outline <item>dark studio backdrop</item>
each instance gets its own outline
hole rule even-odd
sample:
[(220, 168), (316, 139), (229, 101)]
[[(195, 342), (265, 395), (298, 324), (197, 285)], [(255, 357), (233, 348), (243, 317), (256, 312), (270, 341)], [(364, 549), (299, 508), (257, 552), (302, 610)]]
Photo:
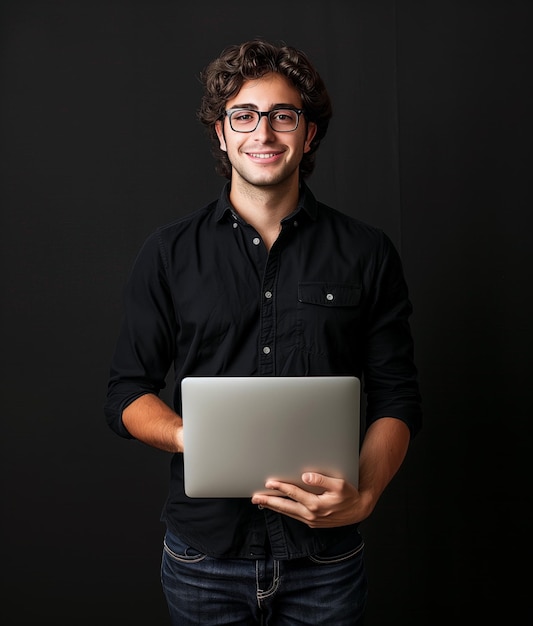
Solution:
[(216, 176), (207, 140), (195, 116), (201, 94), (198, 73), (224, 46), (260, 35), (305, 49), (327, 82), (334, 104), (334, 117), (309, 184), (320, 200), (388, 231), (401, 253), (414, 307), (412, 322), (426, 421), (402, 468), (364, 528), (370, 584), (367, 626), (440, 626), (466, 619), (512, 625), (531, 624), (531, 374), (532, 195), (531, 1), (489, 1), (342, 0), (244, 4), (224, 2), (4, 0), (0, 10), (1, 203), (2, 507), (2, 624), (76, 626), (168, 623), (159, 578), (162, 531), (159, 516), (167, 488), (169, 456), (115, 436), (106, 426), (102, 410), (109, 364), (121, 314), (122, 290), (134, 256), (145, 237), (158, 225), (201, 206), (217, 196), (224, 181)]

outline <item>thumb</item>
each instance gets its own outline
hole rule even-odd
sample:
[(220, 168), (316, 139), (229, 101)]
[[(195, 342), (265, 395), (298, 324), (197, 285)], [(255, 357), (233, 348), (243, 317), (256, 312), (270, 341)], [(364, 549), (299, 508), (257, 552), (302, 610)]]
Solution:
[(326, 487), (327, 483), (327, 477), (321, 474), (313, 472), (305, 472), (302, 476), (302, 481), (306, 484), (312, 486), (319, 486)]

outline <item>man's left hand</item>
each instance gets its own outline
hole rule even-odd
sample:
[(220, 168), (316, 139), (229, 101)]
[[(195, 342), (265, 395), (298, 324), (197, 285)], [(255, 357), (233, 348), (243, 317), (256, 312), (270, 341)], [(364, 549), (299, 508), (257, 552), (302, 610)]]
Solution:
[(302, 481), (314, 489), (324, 490), (318, 494), (292, 484), (269, 479), (265, 485), (268, 489), (276, 490), (284, 495), (271, 495), (264, 493), (253, 494), (252, 503), (261, 507), (286, 515), (302, 522), (313, 528), (328, 528), (348, 525), (361, 521), (366, 517), (359, 492), (356, 487), (339, 478), (334, 478), (312, 472), (307, 472), (302, 475)]

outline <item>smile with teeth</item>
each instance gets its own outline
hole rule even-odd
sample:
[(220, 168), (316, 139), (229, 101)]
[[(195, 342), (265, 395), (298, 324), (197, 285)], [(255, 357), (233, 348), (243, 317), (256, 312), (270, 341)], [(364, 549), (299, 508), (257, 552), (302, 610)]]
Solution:
[(254, 158), (265, 159), (271, 158), (277, 155), (277, 153), (249, 153), (249, 157), (250, 156)]

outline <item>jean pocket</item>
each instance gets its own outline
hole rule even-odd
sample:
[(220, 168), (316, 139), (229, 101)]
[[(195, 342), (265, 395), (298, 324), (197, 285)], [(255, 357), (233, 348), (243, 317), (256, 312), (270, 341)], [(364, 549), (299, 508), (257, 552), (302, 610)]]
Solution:
[(341, 541), (339, 544), (329, 548), (317, 554), (308, 556), (310, 561), (316, 564), (326, 565), (339, 563), (357, 557), (362, 558), (364, 549), (364, 543), (359, 535), (355, 538), (351, 537), (348, 541)]
[(164, 538), (163, 547), (166, 554), (173, 560), (182, 563), (187, 563), (191, 564), (200, 562), (207, 558), (205, 554), (188, 545), (175, 535), (167, 531)]

